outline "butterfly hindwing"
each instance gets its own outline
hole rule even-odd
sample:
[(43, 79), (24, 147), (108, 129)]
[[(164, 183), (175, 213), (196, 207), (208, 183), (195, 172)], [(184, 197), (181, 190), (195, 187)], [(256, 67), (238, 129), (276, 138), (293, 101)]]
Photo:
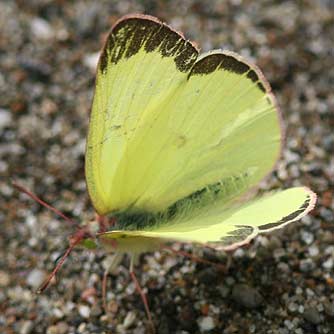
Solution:
[[(120, 244), (126, 239), (131, 249), (131, 240), (137, 245), (141, 239), (161, 240), (161, 242), (176, 241), (196, 243), (224, 250), (230, 250), (247, 243), (258, 234), (267, 232), (283, 227), (292, 222), (298, 220), (312, 210), (314, 206), (316, 198), (315, 194), (307, 188), (303, 187), (297, 187), (264, 195), (254, 199), (246, 203), (231, 202), (223, 207), (219, 201), (208, 206), (199, 211), (194, 210), (194, 212), (186, 217), (181, 216), (143, 230), (131, 231), (113, 231), (101, 234), (99, 237), (106, 240), (111, 239), (116, 239)], [(148, 244), (144, 240), (143, 244)]]

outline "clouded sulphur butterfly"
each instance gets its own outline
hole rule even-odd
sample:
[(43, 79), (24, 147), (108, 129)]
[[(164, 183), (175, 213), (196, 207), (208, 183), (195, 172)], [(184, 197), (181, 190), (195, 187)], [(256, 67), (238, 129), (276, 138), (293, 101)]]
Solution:
[[(85, 170), (89, 194), (98, 216), (99, 232), (93, 236), (91, 230), (84, 228), (74, 235), (70, 247), (41, 289), (45, 288), (74, 246), (83, 241), (87, 247), (92, 246), (91, 240), (94, 236), (108, 249), (116, 252), (114, 265), (118, 262), (122, 253), (136, 254), (157, 249), (163, 244), (176, 241), (201, 245), (221, 250), (231, 250), (247, 243), (258, 234), (268, 232), (298, 220), (314, 207), (316, 195), (306, 187), (299, 187), (273, 192), (252, 198), (248, 195), (273, 168), (281, 150), (282, 135), (280, 114), (269, 85), (258, 68), (233, 52), (219, 50), (201, 54), (195, 46), (180, 34), (154, 17), (132, 14), (121, 19), (113, 26), (102, 51), (97, 69), (95, 93), (90, 118), (89, 132), (87, 141)], [(148, 315), (147, 302), (142, 294)]]

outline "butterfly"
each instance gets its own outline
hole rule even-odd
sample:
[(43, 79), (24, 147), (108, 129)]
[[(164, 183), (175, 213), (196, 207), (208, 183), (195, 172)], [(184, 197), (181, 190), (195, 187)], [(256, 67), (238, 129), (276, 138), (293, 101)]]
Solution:
[[(315, 206), (316, 194), (306, 187), (296, 187), (255, 196), (251, 195), (259, 184), (273, 169), (282, 149), (283, 132), (281, 115), (274, 96), (268, 83), (259, 69), (234, 52), (218, 50), (200, 54), (196, 46), (170, 27), (154, 17), (143, 15), (130, 15), (122, 18), (112, 27), (101, 53), (97, 69), (95, 93), (92, 106), (86, 149), (85, 172), (89, 195), (97, 214), (98, 227), (93, 237), (108, 250), (116, 254), (112, 266), (116, 265), (123, 253), (128, 253), (134, 259), (139, 254), (160, 249), (161, 245), (177, 242), (194, 244), (221, 250), (232, 250), (245, 244), (258, 235), (280, 228), (305, 216)], [(82, 228), (72, 240), (68, 253), (79, 243), (89, 245), (92, 239), (92, 233)], [(144, 298), (146, 310), (149, 314), (147, 302)], [(133, 259), (130, 270), (133, 273)]]

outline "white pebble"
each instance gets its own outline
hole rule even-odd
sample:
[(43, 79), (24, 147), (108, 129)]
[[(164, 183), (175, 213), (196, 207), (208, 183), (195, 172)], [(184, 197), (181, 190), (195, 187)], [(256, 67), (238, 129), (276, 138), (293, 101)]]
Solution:
[(292, 330), (294, 327), (293, 321), (292, 323), (291, 321), (287, 319), (283, 321), (285, 322), (284, 323), (286, 327), (290, 330)]
[(32, 321), (28, 320), (29, 321), (24, 321), (24, 322), (21, 327), (20, 330), (19, 334), (30, 334), (32, 332), (34, 325)]
[(334, 262), (333, 258), (329, 258), (324, 262), (322, 264), (323, 268), (329, 270), (333, 268), (334, 266)]
[(26, 283), (30, 286), (34, 288), (38, 288), (41, 285), (45, 278), (45, 272), (41, 270), (37, 269), (33, 269), (28, 275), (26, 281)]
[(319, 248), (315, 245), (311, 245), (313, 246), (310, 246), (308, 250), (311, 257), (314, 257), (318, 255), (319, 253)]
[(48, 40), (54, 37), (54, 31), (52, 27), (46, 20), (39, 18), (36, 18), (32, 19), (30, 27), (31, 28), (31, 32), (36, 36), (36, 38), (43, 40)]
[(232, 256), (236, 258), (240, 258), (244, 257), (245, 253), (245, 251), (241, 248), (237, 248), (239, 249), (236, 249)]
[(90, 315), (90, 308), (86, 305), (79, 305), (78, 310), (80, 315), (84, 318), (88, 318)]
[(324, 254), (326, 254), (334, 256), (334, 246), (329, 246), (325, 248)]
[(136, 319), (136, 314), (134, 312), (130, 311), (131, 312), (128, 312), (123, 322), (123, 328), (127, 329), (131, 327), (134, 323)]
[(96, 52), (98, 53), (93, 53), (86, 55), (83, 59), (83, 64), (89, 68), (92, 72), (95, 72), (96, 70), (97, 65), (99, 57), (100, 52)]
[(198, 324), (200, 328), (201, 332), (206, 332), (211, 330), (215, 328), (214, 319), (212, 317), (208, 316), (207, 317), (203, 317), (198, 320)]
[(301, 239), (306, 243), (304, 244), (310, 245), (314, 240), (314, 235), (311, 233), (307, 231), (302, 231), (301, 234)]
[(63, 311), (58, 308), (54, 308), (56, 309), (53, 309), (53, 314), (56, 318), (60, 318), (59, 319), (63, 317), (64, 315)]
[(1, 130), (6, 127), (10, 125), (12, 120), (12, 118), (10, 112), (6, 110), (1, 108), (0, 111), (0, 130)]

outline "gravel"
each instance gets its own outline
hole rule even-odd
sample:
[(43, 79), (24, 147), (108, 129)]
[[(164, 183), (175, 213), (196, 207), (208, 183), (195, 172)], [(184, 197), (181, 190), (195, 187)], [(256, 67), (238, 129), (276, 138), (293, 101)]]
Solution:
[(216, 48), (225, 48), (238, 52), (256, 62), (270, 82), (281, 107), (286, 128), (285, 148), (276, 169), (261, 186), (261, 190), (302, 185), (308, 186), (318, 194), (318, 203), (312, 214), (289, 227), (257, 238), (248, 246), (229, 254), (188, 247), (183, 249), (209, 261), (227, 265), (225, 270), (163, 252), (144, 255), (136, 268), (138, 279), (147, 292), (153, 319), (158, 333), (183, 333), (329, 334), (334, 333), (334, 119), (334, 68), (333, 63), (334, 9), (332, 1), (312, 0), (295, 1), (187, 0), (156, 1), (134, 0), (89, 2), (81, 0), (71, 1), (0, 1), (0, 251), (0, 333), (10, 334), (119, 333), (148, 333), (145, 310), (128, 274), (129, 261), (126, 257), (108, 279), (107, 298), (109, 314), (102, 312), (101, 283), (106, 257), (102, 250), (90, 251), (76, 249), (45, 293), (36, 296), (35, 289), (67, 247), (67, 237), (74, 231), (73, 227), (13, 189), (9, 179), (15, 179), (75, 220), (84, 223), (95, 217), (87, 192), (84, 179), (85, 141), (93, 92), (95, 63), (106, 33), (120, 16), (133, 12), (149, 13), (159, 17), (185, 33), (188, 38), (197, 42), (203, 52)]

